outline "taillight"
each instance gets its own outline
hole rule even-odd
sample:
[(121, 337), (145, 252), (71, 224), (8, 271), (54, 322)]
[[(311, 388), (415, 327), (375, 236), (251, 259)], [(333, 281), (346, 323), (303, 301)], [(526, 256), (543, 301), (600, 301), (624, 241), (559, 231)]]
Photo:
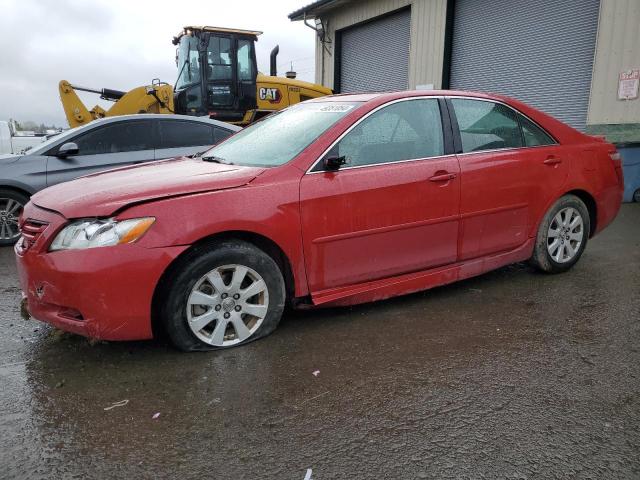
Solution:
[(622, 165), (621, 157), (620, 153), (616, 151), (611, 151), (613, 152), (609, 152), (609, 156), (614, 166), (615, 171), (618, 178), (619, 184), (624, 184)]

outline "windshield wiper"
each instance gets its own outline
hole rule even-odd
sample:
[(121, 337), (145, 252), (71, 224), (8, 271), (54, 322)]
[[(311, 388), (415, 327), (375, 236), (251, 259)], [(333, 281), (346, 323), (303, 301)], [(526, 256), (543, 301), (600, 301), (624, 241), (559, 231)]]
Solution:
[(215, 156), (203, 156), (202, 159), (204, 161), (216, 163), (232, 165), (234, 163), (228, 162), (223, 158)]

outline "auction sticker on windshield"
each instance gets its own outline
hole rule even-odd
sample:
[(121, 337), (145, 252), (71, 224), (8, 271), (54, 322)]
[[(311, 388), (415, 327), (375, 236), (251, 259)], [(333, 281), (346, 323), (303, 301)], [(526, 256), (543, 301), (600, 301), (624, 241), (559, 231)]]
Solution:
[(318, 111), (323, 112), (329, 112), (333, 113), (338, 112), (345, 112), (353, 108), (353, 105), (328, 105), (320, 108)]

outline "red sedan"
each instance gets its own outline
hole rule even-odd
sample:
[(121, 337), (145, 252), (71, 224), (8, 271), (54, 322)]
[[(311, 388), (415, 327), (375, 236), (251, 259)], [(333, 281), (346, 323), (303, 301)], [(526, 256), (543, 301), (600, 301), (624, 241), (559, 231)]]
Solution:
[(355, 304), (413, 292), (467, 278), (515, 262), (529, 260), (543, 272), (565, 272), (578, 261), (589, 239), (613, 221), (621, 204), (623, 181), (619, 155), (611, 144), (584, 134), (520, 102), (499, 96), (451, 91), (419, 91), (382, 94), (340, 95), (301, 103), (256, 123), (196, 158), (183, 158), (124, 168), (88, 176), (34, 194), (21, 217), (22, 236), (15, 248), (22, 286), (31, 316), (67, 331), (106, 340), (147, 339), (161, 330), (182, 350), (211, 349), (243, 344), (266, 335), (276, 329), (286, 303), (296, 307)]

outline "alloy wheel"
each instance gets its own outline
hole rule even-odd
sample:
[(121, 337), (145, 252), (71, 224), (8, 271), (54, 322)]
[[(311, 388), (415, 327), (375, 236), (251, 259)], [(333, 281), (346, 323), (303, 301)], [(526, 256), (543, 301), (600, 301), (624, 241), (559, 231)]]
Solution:
[(580, 213), (577, 209), (571, 207), (567, 207), (560, 210), (554, 217), (549, 226), (547, 237), (547, 249), (549, 254), (554, 261), (558, 263), (565, 263), (571, 261), (579, 251), (585, 236), (583, 219)]
[(12, 241), (17, 239), (20, 235), (18, 220), (24, 206), (16, 200), (9, 198), (4, 198), (0, 197), (0, 241)]
[(269, 304), (268, 290), (265, 281), (254, 269), (238, 264), (219, 266), (207, 273), (196, 282), (190, 293), (187, 303), (187, 323), (196, 337), (207, 344), (218, 347), (232, 346), (249, 338), (258, 330), (267, 315)]

